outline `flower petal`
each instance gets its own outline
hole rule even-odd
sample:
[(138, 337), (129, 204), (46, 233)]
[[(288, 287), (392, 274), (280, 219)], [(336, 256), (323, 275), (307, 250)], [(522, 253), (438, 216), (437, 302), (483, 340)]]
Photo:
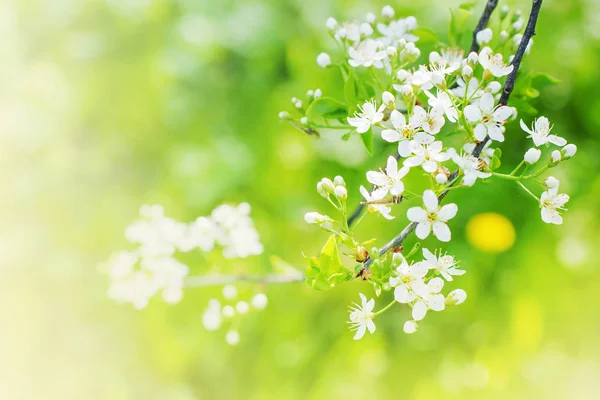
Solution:
[(447, 221), (455, 217), (457, 213), (458, 209), (457, 205), (455, 203), (451, 203), (442, 206), (437, 214), (439, 219), (443, 221)]
[(451, 232), (448, 226), (445, 222), (437, 221), (436, 220), (433, 224), (433, 230), (434, 234), (440, 241), (445, 242), (449, 242), (451, 239)]
[(438, 210), (438, 201), (437, 197), (433, 191), (431, 190), (426, 190), (423, 195), (423, 202), (427, 210), (431, 212), (437, 212)]
[(431, 231), (431, 224), (428, 220), (423, 222), (419, 222), (416, 228), (416, 235), (419, 239), (423, 239), (427, 238)]
[(421, 222), (426, 221), (427, 217), (427, 213), (423, 208), (419, 207), (411, 207), (407, 212), (407, 217), (410, 221), (415, 222)]
[(413, 307), (412, 312), (412, 316), (415, 321), (419, 321), (423, 319), (425, 316), (427, 312), (427, 306), (424, 301), (419, 300)]

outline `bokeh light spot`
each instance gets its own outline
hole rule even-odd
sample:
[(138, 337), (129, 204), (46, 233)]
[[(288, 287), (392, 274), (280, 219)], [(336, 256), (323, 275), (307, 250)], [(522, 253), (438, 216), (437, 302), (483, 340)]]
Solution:
[(492, 253), (499, 253), (508, 250), (513, 246), (515, 239), (515, 231), (511, 222), (505, 216), (495, 213), (482, 213), (471, 218), (467, 224), (466, 231), (468, 241), (475, 247), (480, 250)]

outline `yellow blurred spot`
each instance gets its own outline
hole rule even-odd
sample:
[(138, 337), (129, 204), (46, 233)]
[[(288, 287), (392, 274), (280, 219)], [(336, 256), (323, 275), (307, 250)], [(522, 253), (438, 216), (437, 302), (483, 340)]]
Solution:
[(517, 298), (513, 306), (512, 321), (511, 326), (513, 342), (516, 348), (522, 351), (527, 350), (531, 351), (536, 349), (540, 343), (543, 329), (543, 322), (538, 302), (532, 298)]
[(469, 221), (466, 228), (467, 237), (469, 242), (478, 249), (492, 253), (497, 253), (505, 251), (509, 249), (513, 246), (515, 239), (515, 231), (511, 222), (505, 217), (496, 213), (484, 213), (473, 216)]

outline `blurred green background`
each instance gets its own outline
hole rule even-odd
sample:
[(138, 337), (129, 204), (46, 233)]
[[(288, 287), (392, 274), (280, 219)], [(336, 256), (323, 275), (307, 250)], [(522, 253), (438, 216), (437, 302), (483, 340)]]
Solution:
[[(600, 182), (599, 171), (600, 86), (600, 4), (596, 0), (544, 1), (528, 67), (559, 77), (563, 84), (544, 90), (535, 105), (556, 124), (555, 131), (580, 147), (577, 156), (553, 172), (571, 198), (563, 227), (549, 226), (540, 220), (538, 207), (515, 185), (501, 181), (450, 194), (461, 210), (452, 224), (454, 240), (448, 248), (469, 272), (449, 287), (467, 289), (469, 298), (462, 306), (426, 318), (417, 334), (408, 337), (401, 330), (409, 309), (397, 306), (376, 320), (377, 332), (355, 343), (347, 326), (347, 304), (358, 300), (359, 290), (373, 297), (372, 289), (359, 280), (328, 292), (316, 292), (302, 284), (268, 287), (269, 305), (265, 311), (248, 316), (240, 326), (241, 342), (235, 348), (224, 343), (224, 332), (205, 332), (200, 319), (210, 297), (221, 296), (219, 287), (189, 290), (180, 304), (171, 307), (156, 299), (140, 313), (128, 305), (119, 306), (105, 297), (108, 281), (99, 266), (114, 251), (126, 247), (122, 229), (136, 218), (140, 203), (163, 203), (167, 215), (189, 222), (223, 202), (249, 202), (266, 252), (241, 264), (252, 272), (270, 271), (270, 254), (303, 268), (302, 252), (316, 255), (327, 235), (302, 222), (305, 211), (331, 212), (313, 189), (320, 178), (342, 174), (347, 180), (352, 205), (359, 201), (358, 186), (365, 184), (364, 171), (378, 167), (393, 149), (387, 148), (371, 159), (356, 139), (342, 144), (333, 135), (316, 140), (278, 121), (277, 112), (292, 108), (290, 99), (318, 87), (332, 96), (341, 93), (338, 76), (315, 65), (318, 52), (334, 48), (323, 26), (328, 15), (341, 20), (363, 17), (368, 10), (378, 13), (386, 2), (334, 0), (168, 0), (5, 0), (0, 3), (0, 162), (2, 199), (0, 233), (0, 399), (328, 399), (333, 398), (592, 399), (600, 392), (600, 291), (599, 246)], [(459, 1), (422, 0), (390, 3), (399, 15), (411, 15), (443, 36), (447, 29), (448, 9)], [(405, 224), (402, 211), (392, 223), (373, 218), (364, 224), (363, 238), (378, 237), (381, 244)], [(527, 148), (525, 136), (515, 123), (508, 128), (504, 164), (515, 165)], [(493, 211), (505, 216), (515, 229), (515, 246), (501, 253), (483, 250), (511, 245), (511, 232), (484, 215), (468, 224), (472, 216)], [(528, 1), (501, 2), (529, 12)], [(208, 270), (208, 266), (192, 265), (193, 275)], [(470, 241), (465, 225), (478, 232)], [(387, 304), (389, 292), (377, 304)]]

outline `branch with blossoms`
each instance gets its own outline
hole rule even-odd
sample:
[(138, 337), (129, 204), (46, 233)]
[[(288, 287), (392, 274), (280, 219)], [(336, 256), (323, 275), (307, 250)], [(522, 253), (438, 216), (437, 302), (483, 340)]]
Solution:
[[(325, 95), (320, 89), (309, 90), (304, 98), (292, 98), (293, 110), (280, 112), (279, 119), (314, 137), (339, 135), (340, 141), (358, 137), (372, 156), (378, 148), (389, 155), (383, 169), (367, 171), (365, 177), (372, 187), (357, 189), (365, 199), (352, 211), (348, 204), (348, 188), (343, 177), (323, 178), (316, 186), (318, 194), (326, 200), (334, 215), (310, 212), (305, 215), (305, 222), (316, 225), (329, 234), (320, 254), (306, 259), (308, 265), (303, 273), (274, 257), (275, 273), (259, 275), (213, 267), (232, 259), (243, 259), (264, 252), (250, 215), (250, 205), (218, 206), (210, 215), (185, 224), (165, 216), (161, 206), (144, 206), (140, 211), (142, 218), (126, 229), (126, 238), (138, 248), (116, 254), (107, 267), (112, 281), (108, 296), (143, 309), (157, 293), (170, 303), (180, 302), (184, 288), (223, 285), (222, 299), (211, 298), (202, 318), (207, 330), (229, 327), (224, 339), (231, 345), (240, 341), (236, 320), (267, 305), (267, 296), (259, 289), (266, 285), (305, 281), (312, 288), (325, 291), (357, 278), (371, 285), (377, 298), (393, 292), (386, 306), (375, 312), (375, 300), (360, 293), (360, 304), (351, 305), (349, 322), (357, 340), (376, 329), (373, 320), (397, 304), (407, 304), (411, 315), (404, 324), (404, 332), (412, 335), (429, 312), (438, 312), (466, 301), (466, 291), (454, 287), (445, 295), (441, 293), (465, 272), (454, 257), (443, 250), (430, 251), (418, 242), (408, 251), (403, 248), (404, 240), (414, 232), (419, 241), (432, 236), (444, 244), (452, 241), (451, 223), (460, 209), (456, 203), (442, 204), (451, 191), (474, 187), (478, 182), (502, 179), (518, 185), (540, 208), (543, 222), (561, 225), (564, 206), (570, 197), (559, 193), (559, 181), (543, 174), (574, 156), (578, 148), (552, 132), (553, 127), (546, 117), (520, 119), (519, 124), (513, 123), (519, 112), (533, 114), (529, 101), (539, 95), (539, 87), (557, 82), (552, 77), (520, 69), (522, 59), (529, 53), (542, 0), (535, 0), (526, 25), (520, 11), (503, 6), (495, 16), (498, 0), (489, 0), (472, 35), (473, 39), (468, 55), (457, 46), (462, 43), (473, 5), (465, 3), (452, 11), (447, 45), (430, 30), (420, 27), (413, 16), (397, 18), (391, 6), (383, 7), (380, 17), (368, 12), (363, 21), (338, 23), (333, 17), (325, 22), (337, 49), (335, 53), (320, 53), (316, 61), (320, 67), (338, 70), (343, 83), (343, 95)], [(362, 240), (361, 221), (379, 216), (390, 221), (405, 214), (407, 226), (381, 247), (377, 247), (378, 239)], [(520, 129), (533, 141), (519, 164), (502, 173), (502, 143)], [(177, 260), (177, 254), (200, 250), (208, 270), (199, 275), (189, 276), (189, 267)], [(435, 48), (421, 61), (421, 44)], [(537, 182), (545, 188), (539, 196), (529, 187)], [(412, 186), (421, 188), (425, 183), (427, 190), (415, 192)]]

